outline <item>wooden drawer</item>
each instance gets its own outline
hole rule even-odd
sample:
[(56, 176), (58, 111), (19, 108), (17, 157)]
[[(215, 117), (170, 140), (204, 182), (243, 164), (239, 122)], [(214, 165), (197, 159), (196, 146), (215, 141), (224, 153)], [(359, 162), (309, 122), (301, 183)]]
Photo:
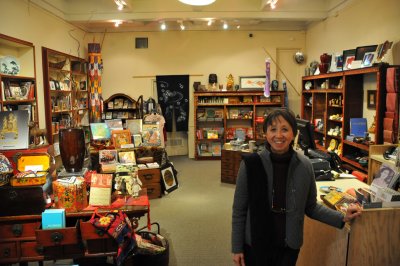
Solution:
[(36, 235), (36, 239), (38, 243), (38, 245), (45, 247), (68, 245), (78, 244), (78, 230), (76, 226), (74, 227), (69, 227), (57, 229), (35, 230)]
[(30, 258), (34, 258), (38, 259), (43, 260), (42, 252), (37, 244), (37, 242), (35, 241), (29, 241), (25, 242), (22, 242), (20, 243), (21, 247), (21, 257), (24, 259)]
[(156, 169), (141, 169), (138, 171), (138, 175), (143, 185), (147, 187), (146, 185), (152, 183), (160, 183), (160, 169), (158, 168), (154, 168)]
[(106, 233), (91, 224), (93, 223), (80, 221), (80, 231), (82, 239), (85, 243), (87, 252), (90, 253), (99, 253), (112, 252), (116, 252), (118, 248), (116, 241)]
[(17, 252), (16, 243), (14, 242), (8, 242), (4, 243), (0, 243), (0, 258), (3, 262), (3, 260), (13, 259), (17, 258)]
[(149, 199), (160, 198), (161, 196), (161, 184), (159, 183), (150, 183), (152, 184), (148, 184), (145, 186), (147, 190), (147, 194)]
[(0, 240), (11, 239), (16, 238), (35, 237), (35, 230), (39, 229), (40, 227), (40, 222), (32, 222), (28, 223), (23, 223), (21, 224), (17, 223), (1, 224), (0, 227)]

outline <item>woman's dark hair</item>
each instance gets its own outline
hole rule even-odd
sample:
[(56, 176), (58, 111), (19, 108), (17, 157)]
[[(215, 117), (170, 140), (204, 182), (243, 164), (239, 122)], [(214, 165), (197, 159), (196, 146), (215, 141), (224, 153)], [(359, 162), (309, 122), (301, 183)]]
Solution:
[(263, 130), (266, 134), (267, 128), (267, 127), (273, 125), (271, 124), (279, 118), (277, 117), (281, 117), (287, 121), (290, 125), (292, 129), (294, 137), (295, 136), (297, 135), (297, 123), (296, 118), (294, 114), (290, 109), (286, 108), (278, 108), (280, 109), (275, 109), (271, 112), (268, 114), (263, 123)]

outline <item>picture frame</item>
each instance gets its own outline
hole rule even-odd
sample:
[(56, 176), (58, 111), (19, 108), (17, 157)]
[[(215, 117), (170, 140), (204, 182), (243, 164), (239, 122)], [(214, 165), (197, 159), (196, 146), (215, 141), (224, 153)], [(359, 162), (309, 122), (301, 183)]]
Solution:
[(49, 81), (50, 90), (56, 90), (55, 84), (56, 83), (52, 80)]
[(266, 77), (264, 76), (240, 76), (239, 79), (240, 86), (239, 90), (255, 90), (255, 91), (259, 90), (263, 90), (265, 85), (265, 81)]
[(164, 194), (166, 194), (170, 193), (175, 190), (179, 187), (177, 178), (175, 174), (174, 167), (172, 164), (173, 163), (168, 163), (161, 167), (161, 175), (162, 183), (164, 191)]
[(92, 140), (107, 140), (111, 138), (111, 134), (110, 130), (107, 125), (108, 124), (102, 123), (90, 123), (90, 127), (91, 131)]
[(130, 119), (126, 120), (126, 129), (128, 129), (131, 133), (133, 135), (137, 134), (141, 134), (142, 130), (142, 123), (143, 125), (142, 119)]
[(130, 131), (128, 130), (112, 130), (111, 133), (112, 138), (112, 142), (115, 148), (117, 149), (121, 148), (126, 147), (126, 145), (132, 144)]
[[(106, 123), (110, 130), (123, 130), (123, 124), (121, 119), (112, 119), (108, 120), (103, 121)], [(107, 117), (107, 114), (106, 115)]]
[(142, 138), (141, 134), (135, 134), (133, 135), (133, 139), (134, 147), (136, 148), (141, 146), (142, 142)]
[(354, 54), (353, 56), (349, 56), (347, 57), (345, 62), (344, 63), (344, 70), (348, 70), (352, 69), (352, 63), (354, 62), (355, 58)]
[(374, 90), (368, 90), (367, 93), (367, 108), (370, 109), (375, 109), (376, 107), (376, 92), (378, 91)]
[(135, 154), (134, 151), (122, 151), (118, 153), (119, 162), (123, 164), (136, 164)]
[[(343, 53), (343, 70), (347, 70), (349, 69), (348, 66), (348, 58), (354, 56), (355, 58), (356, 49), (350, 49), (348, 50), (344, 50)], [(351, 67), (351, 63), (354, 59), (354, 58), (350, 60), (350, 65)]]
[(361, 60), (359, 61), (363, 60), (365, 53), (370, 52), (375, 52), (378, 46), (379, 45), (370, 45), (366, 46), (361, 46), (356, 48), (355, 57), (355, 59), (356, 61)]
[(99, 150), (99, 163), (102, 164), (114, 164), (118, 162), (118, 157), (117, 150), (111, 150), (105, 149), (103, 150)]
[(371, 67), (373, 63), (375, 60), (375, 53), (377, 52), (366, 52), (364, 55), (362, 62), (362, 67)]

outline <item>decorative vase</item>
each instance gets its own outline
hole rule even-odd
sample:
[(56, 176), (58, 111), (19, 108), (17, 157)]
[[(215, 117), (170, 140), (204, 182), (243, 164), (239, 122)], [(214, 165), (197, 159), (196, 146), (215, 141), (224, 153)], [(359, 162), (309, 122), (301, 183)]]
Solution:
[(329, 64), (331, 62), (332, 56), (326, 53), (323, 53), (320, 57), (321, 63), (325, 63)]
[(330, 65), (327, 63), (322, 63), (318, 65), (319, 69), (319, 70), (321, 74), (324, 74), (328, 72), (329, 68)]
[(64, 129), (60, 129), (59, 134), (60, 155), (61, 155), (62, 162), (66, 171), (72, 173), (78, 172), (82, 171), (84, 161), (85, 151), (85, 144), (84, 133), (83, 129), (79, 128), (68, 128)]

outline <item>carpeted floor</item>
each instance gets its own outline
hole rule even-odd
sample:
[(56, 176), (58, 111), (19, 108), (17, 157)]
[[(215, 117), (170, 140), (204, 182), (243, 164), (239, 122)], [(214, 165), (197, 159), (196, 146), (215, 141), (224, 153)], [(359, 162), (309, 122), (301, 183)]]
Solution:
[[(216, 265), (220, 266), (233, 265), (230, 249), (231, 215), (233, 197), (235, 185), (220, 183), (220, 161), (198, 161), (182, 156), (169, 157), (178, 171), (179, 188), (159, 199), (150, 200), (151, 220), (160, 224), (162, 234), (168, 239), (170, 246), (170, 266), (197, 266)], [(146, 219), (142, 218), (141, 223), (145, 223)]]

